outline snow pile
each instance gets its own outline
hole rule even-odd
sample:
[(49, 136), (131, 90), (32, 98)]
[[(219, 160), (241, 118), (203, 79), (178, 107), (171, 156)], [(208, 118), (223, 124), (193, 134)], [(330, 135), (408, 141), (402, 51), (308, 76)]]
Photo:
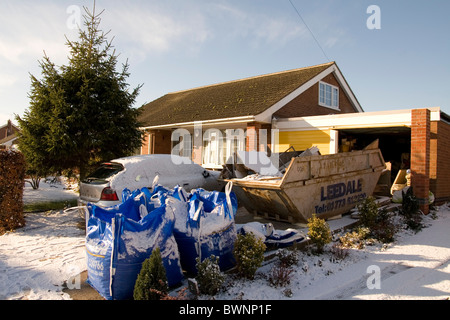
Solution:
[(72, 214), (61, 211), (26, 215), (26, 226), (13, 232), (8, 233), (0, 237), (0, 300), (9, 299), (49, 300), (60, 299), (70, 299), (69, 295), (62, 292), (64, 281), (69, 280), (76, 285), (79, 280), (78, 275), (86, 269), (84, 231), (77, 227), (81, 220)]
[[(140, 189), (144, 187), (149, 187), (156, 177), (161, 181), (165, 181), (162, 184), (166, 187), (174, 187), (179, 184), (181, 179), (185, 180), (188, 179), (193, 183), (195, 179), (204, 179), (202, 175), (203, 169), (199, 165), (195, 164), (188, 159), (173, 155), (165, 155), (160, 154), (156, 155), (147, 155), (135, 156), (117, 159), (112, 161), (120, 163), (124, 166), (124, 170), (108, 179), (110, 183), (111, 188), (117, 190), (122, 190), (125, 188), (132, 190)], [(182, 163), (184, 165), (176, 165)]]

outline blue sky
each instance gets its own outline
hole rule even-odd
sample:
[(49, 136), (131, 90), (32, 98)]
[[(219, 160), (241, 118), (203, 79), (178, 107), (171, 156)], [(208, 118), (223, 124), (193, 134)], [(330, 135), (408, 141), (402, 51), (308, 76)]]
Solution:
[[(415, 1), (397, 0), (318, 0), (314, 1), (291, 0), (324, 50), (326, 57), (288, 0), (169, 0), (163, 1), (117, 0), (97, 0), (97, 11), (104, 9), (101, 28), (106, 31), (111, 30), (110, 37), (114, 36), (113, 44), (122, 62), (128, 59), (131, 74), (128, 80), (131, 86), (144, 85), (134, 106), (138, 107), (167, 93), (215, 83), (335, 61), (338, 65), (365, 111), (376, 111), (439, 106), (450, 115), (450, 0)], [(43, 56), (43, 50), (57, 65), (66, 64), (68, 52), (64, 35), (73, 40), (77, 38), (78, 30), (69, 28), (77, 17), (76, 9), (85, 6), (92, 9), (93, 1), (2, 0), (0, 4), (0, 125), (15, 114), (22, 115), (29, 105), (30, 73), (40, 78), (39, 61)], [(366, 12), (369, 5), (377, 5), (381, 11), (380, 29), (369, 30), (366, 23), (372, 14)]]

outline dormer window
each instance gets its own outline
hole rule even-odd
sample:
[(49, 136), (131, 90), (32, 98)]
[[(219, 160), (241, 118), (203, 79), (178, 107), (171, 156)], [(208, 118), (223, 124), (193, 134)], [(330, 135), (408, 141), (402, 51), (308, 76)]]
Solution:
[(339, 110), (339, 88), (337, 87), (324, 82), (319, 82), (319, 105), (322, 106), (333, 109)]

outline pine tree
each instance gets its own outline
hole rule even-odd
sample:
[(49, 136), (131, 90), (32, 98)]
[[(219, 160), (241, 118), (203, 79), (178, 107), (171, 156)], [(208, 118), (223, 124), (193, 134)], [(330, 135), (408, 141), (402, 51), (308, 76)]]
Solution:
[(135, 300), (159, 300), (160, 298), (168, 293), (168, 290), (166, 272), (162, 260), (159, 248), (155, 248), (152, 252), (151, 256), (143, 262), (142, 267), (135, 284), (133, 296)]
[(130, 91), (127, 82), (129, 66), (127, 60), (120, 71), (116, 71), (118, 56), (107, 38), (107, 34), (100, 30), (100, 16), (103, 12), (95, 14), (95, 2), (92, 13), (86, 8), (83, 16), (85, 29), (80, 29), (78, 41), (72, 41), (66, 38), (70, 52), (68, 64), (58, 67), (45, 54), (40, 64), (42, 76), (40, 80), (31, 74), (30, 106), (22, 118), (17, 117), (21, 129), (20, 146), (30, 166), (41, 173), (60, 171), (66, 169), (79, 168), (81, 179), (86, 175), (91, 166), (103, 161), (108, 161), (114, 158), (130, 155), (141, 145), (142, 137), (137, 119), (139, 110), (132, 107), (139, 93), (141, 85)]

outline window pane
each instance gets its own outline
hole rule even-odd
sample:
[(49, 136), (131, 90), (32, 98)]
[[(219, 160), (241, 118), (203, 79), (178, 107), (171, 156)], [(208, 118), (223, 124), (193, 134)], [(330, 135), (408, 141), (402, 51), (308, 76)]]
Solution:
[(319, 102), (323, 104), (324, 102), (325, 104), (325, 93), (324, 84), (322, 83), (320, 83), (319, 96)]
[(332, 97), (330, 96), (332, 95), (331, 86), (327, 85), (326, 88), (326, 99), (325, 103), (327, 106), (331, 106)]
[(337, 88), (333, 88), (333, 107), (338, 107), (339, 105), (339, 92)]

